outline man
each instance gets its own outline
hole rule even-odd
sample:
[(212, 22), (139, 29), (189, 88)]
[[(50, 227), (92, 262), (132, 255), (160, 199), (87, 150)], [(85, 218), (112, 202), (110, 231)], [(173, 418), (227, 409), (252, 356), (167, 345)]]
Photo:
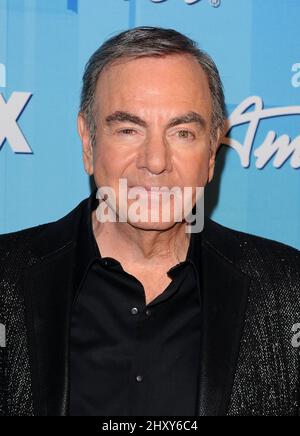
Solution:
[[(170, 415), (174, 416), (229, 415), (299, 415), (299, 351), (297, 347), (297, 326), (300, 322), (300, 252), (280, 243), (228, 229), (206, 218), (202, 232), (189, 232), (187, 215), (177, 219), (183, 206), (170, 199), (171, 219), (163, 220), (160, 211), (157, 220), (145, 219), (135, 220), (127, 211), (133, 204), (133, 197), (121, 197), (118, 189), (120, 180), (125, 180), (129, 189), (140, 193), (140, 208), (152, 213), (163, 205), (162, 194), (155, 198), (152, 188), (192, 187), (192, 210), (198, 201), (196, 188), (203, 187), (212, 180), (217, 149), (221, 141), (225, 118), (224, 99), (220, 78), (214, 62), (188, 38), (174, 30), (143, 27), (121, 33), (107, 41), (96, 51), (87, 64), (84, 76), (78, 128), (82, 142), (85, 171), (92, 176), (98, 189), (66, 216), (55, 222), (2, 236), (0, 240), (0, 323), (6, 327), (6, 346), (0, 349), (0, 410), (2, 415)], [(115, 193), (115, 202), (100, 190), (103, 186)], [(116, 216), (116, 220), (104, 219), (105, 212), (101, 205)]]

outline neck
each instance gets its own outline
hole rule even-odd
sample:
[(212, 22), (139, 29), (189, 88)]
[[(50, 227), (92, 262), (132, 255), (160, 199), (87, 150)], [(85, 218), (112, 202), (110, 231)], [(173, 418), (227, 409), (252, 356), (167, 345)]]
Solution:
[(101, 223), (97, 220), (95, 210), (92, 215), (93, 229), (96, 240), (102, 257), (113, 257), (119, 259), (126, 255), (127, 261), (138, 263), (146, 262), (151, 265), (158, 264), (164, 260), (168, 263), (176, 263), (185, 261), (189, 244), (190, 234), (186, 233), (186, 223), (177, 223), (169, 229), (160, 231), (158, 230), (144, 230), (133, 226), (129, 223), (119, 223), (121, 222), (111, 223), (109, 222)]

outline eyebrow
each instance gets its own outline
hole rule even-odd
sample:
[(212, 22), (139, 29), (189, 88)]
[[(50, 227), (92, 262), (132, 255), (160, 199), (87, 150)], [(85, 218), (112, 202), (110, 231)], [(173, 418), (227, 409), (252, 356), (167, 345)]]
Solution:
[[(110, 115), (105, 118), (106, 124), (111, 124), (119, 122), (129, 122), (138, 125), (142, 127), (148, 127), (147, 122), (139, 117), (131, 113), (124, 111), (117, 111)], [(199, 114), (195, 112), (191, 111), (187, 113), (173, 118), (168, 122), (168, 128), (176, 126), (182, 124), (197, 123), (202, 128), (206, 128), (206, 122), (204, 118)]]
[(180, 116), (178, 116), (170, 120), (169, 124), (168, 122), (168, 127), (173, 127), (178, 125), (181, 124), (196, 123), (200, 125), (200, 127), (205, 128), (206, 126), (206, 122), (204, 118), (199, 114), (195, 112), (192, 111), (187, 113)]

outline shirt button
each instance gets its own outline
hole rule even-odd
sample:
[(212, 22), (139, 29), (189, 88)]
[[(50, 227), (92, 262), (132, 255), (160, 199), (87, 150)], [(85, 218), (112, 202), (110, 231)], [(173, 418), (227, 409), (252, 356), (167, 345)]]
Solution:
[(150, 316), (151, 314), (151, 310), (149, 309), (147, 309), (145, 313), (146, 313), (147, 316)]
[(138, 375), (137, 374), (136, 379), (137, 382), (141, 382), (143, 380), (143, 376), (142, 375)]
[(138, 308), (134, 307), (131, 309), (131, 311), (132, 315), (136, 315), (138, 312)]

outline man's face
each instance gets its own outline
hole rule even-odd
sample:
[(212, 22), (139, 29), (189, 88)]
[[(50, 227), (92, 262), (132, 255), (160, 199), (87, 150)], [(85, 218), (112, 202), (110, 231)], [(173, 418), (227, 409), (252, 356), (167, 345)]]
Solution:
[[(79, 132), (83, 142), (84, 162), (87, 173), (94, 176), (97, 187), (109, 186), (115, 190), (117, 201), (117, 207), (124, 207), (119, 202), (119, 179), (126, 179), (128, 187), (181, 187), (204, 187), (213, 175), (216, 144), (211, 144), (211, 126), (212, 102), (206, 75), (196, 60), (187, 55), (171, 55), (163, 57), (148, 57), (132, 60), (125, 60), (107, 67), (101, 74), (97, 85), (95, 99), (96, 141), (93, 148), (83, 116), (79, 116)], [(132, 224), (141, 228), (166, 229), (173, 225), (160, 222), (155, 224), (144, 223)], [(150, 208), (151, 193), (147, 193)], [(128, 200), (127, 208), (133, 201)]]

